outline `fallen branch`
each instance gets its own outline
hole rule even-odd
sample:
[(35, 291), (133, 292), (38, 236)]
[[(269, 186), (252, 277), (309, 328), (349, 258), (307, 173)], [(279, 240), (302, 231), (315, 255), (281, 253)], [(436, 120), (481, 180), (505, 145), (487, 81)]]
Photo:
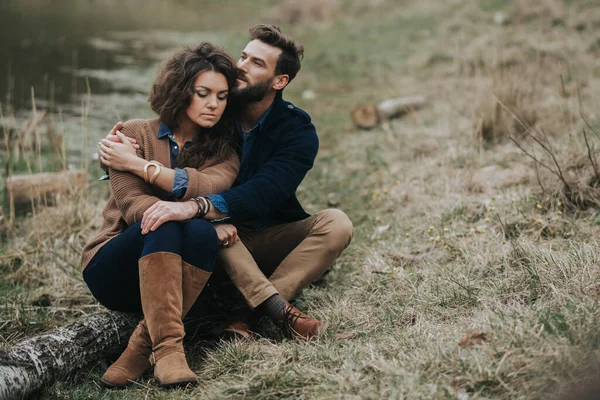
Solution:
[(420, 108), (425, 105), (426, 100), (423, 95), (414, 96), (391, 99), (384, 100), (377, 105), (370, 104), (366, 105), (358, 105), (352, 110), (351, 115), (353, 121), (357, 127), (364, 129), (369, 129), (373, 128), (383, 121), (400, 117), (410, 111), (416, 109)]
[(64, 327), (57, 328), (38, 336), (22, 341), (5, 352), (0, 352), (0, 400), (19, 399), (23, 398), (58, 379), (65, 377), (79, 369), (109, 354), (119, 352), (123, 350), (131, 333), (139, 320), (135, 315), (112, 312), (93, 314), (82, 320)]
[(30, 210), (32, 202), (43, 200), (51, 204), (55, 201), (57, 196), (71, 192), (80, 190), (85, 187), (87, 180), (87, 172), (84, 170), (77, 170), (73, 171), (68, 171), (52, 172), (23, 175), (15, 175), (7, 178), (6, 183), (6, 198), (14, 204), (14, 208), (17, 212)]

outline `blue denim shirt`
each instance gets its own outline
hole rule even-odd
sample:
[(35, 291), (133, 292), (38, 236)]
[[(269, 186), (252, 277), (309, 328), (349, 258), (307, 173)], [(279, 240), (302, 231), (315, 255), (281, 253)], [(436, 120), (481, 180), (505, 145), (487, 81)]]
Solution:
[[(247, 168), (250, 153), (256, 137), (262, 129), (265, 121), (272, 108), (272, 104), (258, 122), (250, 131), (246, 132), (243, 129), (242, 124), (238, 121), (235, 122), (237, 132), (241, 137), (243, 142), (241, 150), (241, 159), (239, 171), (240, 173)], [(223, 196), (219, 194), (212, 194), (207, 196), (218, 210), (224, 213), (229, 213), (229, 208), (227, 203)]]
[[(168, 196), (178, 199), (182, 198), (187, 190), (189, 178), (187, 172), (183, 169), (175, 168), (175, 173), (173, 182), (172, 191)], [(170, 158), (171, 168), (173, 168), (176, 159), (180, 151), (179, 146), (170, 128), (161, 122), (158, 134), (158, 138), (161, 139), (168, 138), (170, 146)], [(189, 141), (184, 144), (184, 148), (190, 145), (192, 141)]]

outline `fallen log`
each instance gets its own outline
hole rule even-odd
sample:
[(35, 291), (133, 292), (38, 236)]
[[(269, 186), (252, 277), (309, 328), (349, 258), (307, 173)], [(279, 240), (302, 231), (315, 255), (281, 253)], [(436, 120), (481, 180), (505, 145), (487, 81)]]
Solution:
[(5, 199), (13, 204), (15, 212), (23, 212), (31, 209), (32, 203), (43, 201), (48, 204), (52, 204), (57, 202), (61, 195), (80, 190), (85, 187), (87, 180), (87, 171), (83, 170), (75, 170), (71, 171), (67, 171), (40, 173), (24, 175), (15, 175), (7, 178), (5, 191), (6, 191)]
[(0, 400), (19, 399), (24, 398), (57, 379), (65, 377), (79, 369), (111, 353), (117, 353), (123, 350), (131, 333), (139, 320), (138, 315), (113, 312), (106, 312), (92, 315), (82, 320), (64, 327), (60, 327), (33, 338), (27, 339), (17, 344), (5, 352), (0, 351)]
[(365, 129), (369, 129), (373, 128), (383, 121), (400, 117), (410, 111), (420, 108), (425, 105), (426, 100), (423, 95), (414, 96), (390, 99), (385, 100), (376, 105), (372, 104), (359, 104), (351, 111), (351, 117), (354, 123), (358, 128)]

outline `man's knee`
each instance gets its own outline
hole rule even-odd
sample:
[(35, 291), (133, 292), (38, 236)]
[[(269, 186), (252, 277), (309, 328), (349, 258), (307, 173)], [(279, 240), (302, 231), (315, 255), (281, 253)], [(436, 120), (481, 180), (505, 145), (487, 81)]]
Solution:
[(328, 238), (332, 245), (336, 245), (345, 248), (349, 245), (353, 237), (353, 225), (351, 221), (345, 213), (338, 209), (327, 209), (319, 212), (319, 221), (315, 228), (323, 230), (323, 232), (327, 234)]

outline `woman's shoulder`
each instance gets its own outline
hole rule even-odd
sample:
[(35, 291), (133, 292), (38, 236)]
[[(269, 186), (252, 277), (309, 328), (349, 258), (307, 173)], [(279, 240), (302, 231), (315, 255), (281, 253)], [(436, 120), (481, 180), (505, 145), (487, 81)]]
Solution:
[(157, 134), (160, 126), (160, 121), (157, 117), (152, 119), (132, 119), (125, 122), (121, 131), (127, 136), (137, 138), (150, 135)]

